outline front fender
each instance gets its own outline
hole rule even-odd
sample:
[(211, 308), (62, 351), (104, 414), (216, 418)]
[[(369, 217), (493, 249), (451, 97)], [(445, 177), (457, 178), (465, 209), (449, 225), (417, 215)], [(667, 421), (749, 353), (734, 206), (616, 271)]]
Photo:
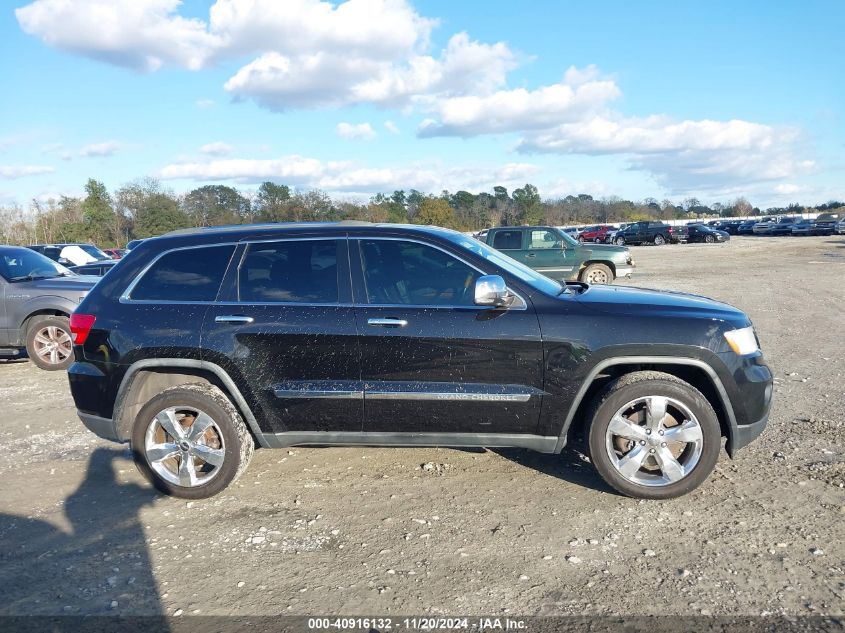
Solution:
[[(69, 315), (74, 311), (78, 304), (67, 298), (54, 295), (43, 295), (16, 301), (13, 294), (10, 298), (7, 294), (6, 308), (10, 324), (17, 324), (18, 330), (18, 341), (12, 340), (12, 344), (22, 344), (25, 338), (24, 325), (31, 316), (38, 313), (53, 312)], [(16, 338), (13, 333), (11, 339)]]

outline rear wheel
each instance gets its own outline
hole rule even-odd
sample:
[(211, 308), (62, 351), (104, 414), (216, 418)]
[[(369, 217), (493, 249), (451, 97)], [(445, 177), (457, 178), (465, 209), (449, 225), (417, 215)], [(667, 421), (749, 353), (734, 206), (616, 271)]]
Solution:
[(40, 368), (49, 371), (66, 369), (74, 361), (72, 341), (68, 319), (64, 317), (54, 316), (38, 317), (28, 326), (26, 341), (26, 347), (29, 358)]
[(612, 382), (595, 401), (590, 413), (592, 420), (589, 433), (589, 453), (596, 468), (605, 481), (620, 493), (633, 497), (652, 499), (665, 499), (681, 496), (698, 487), (714, 469), (720, 448), (721, 433), (718, 420), (712, 407), (700, 392), (689, 384), (671, 375), (660, 372), (645, 371), (628, 374)]
[(220, 492), (239, 477), (247, 467), (254, 450), (253, 440), (239, 413), (225, 395), (216, 387), (200, 384), (188, 384), (167, 389), (150, 400), (140, 411), (132, 429), (131, 444), (134, 460), (141, 473), (159, 490), (173, 496), (192, 499), (207, 498)]
[(614, 274), (610, 267), (603, 264), (593, 263), (584, 268), (580, 275), (580, 281), (590, 284), (609, 284), (613, 282), (614, 278)]
[(666, 242), (665, 238), (660, 234), (657, 234), (654, 239), (654, 244), (660, 246), (660, 245), (664, 245)]
[(584, 243), (585, 239), (582, 234), (578, 238), (579, 243)]
[(597, 236), (594, 241), (594, 242), (599, 244), (602, 243), (602, 239), (601, 238)]

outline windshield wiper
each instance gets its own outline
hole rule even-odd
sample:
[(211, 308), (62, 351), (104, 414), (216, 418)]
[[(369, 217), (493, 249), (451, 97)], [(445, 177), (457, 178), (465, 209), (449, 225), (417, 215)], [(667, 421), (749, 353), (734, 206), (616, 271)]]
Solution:
[(37, 275), (29, 274), (25, 275), (11, 278), (10, 280), (11, 282), (26, 281), (31, 281), (51, 278), (44, 275)]

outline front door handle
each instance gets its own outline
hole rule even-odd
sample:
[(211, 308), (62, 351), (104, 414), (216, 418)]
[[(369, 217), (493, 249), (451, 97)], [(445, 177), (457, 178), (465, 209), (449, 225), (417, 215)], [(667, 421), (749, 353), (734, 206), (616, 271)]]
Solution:
[(536, 255), (534, 253), (530, 253), (525, 256), (528, 258), (534, 258)]
[(242, 315), (221, 315), (215, 317), (215, 323), (251, 324), (254, 320), (253, 317), (246, 316)]
[(371, 326), (394, 327), (403, 327), (407, 325), (408, 321), (403, 319), (395, 318), (371, 318), (366, 322)]

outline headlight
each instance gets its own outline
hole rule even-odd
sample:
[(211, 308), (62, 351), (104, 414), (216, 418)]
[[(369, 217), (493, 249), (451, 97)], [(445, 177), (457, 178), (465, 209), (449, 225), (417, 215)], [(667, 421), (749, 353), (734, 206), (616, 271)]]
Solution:
[(759, 348), (756, 337), (752, 326), (744, 328), (728, 331), (724, 333), (724, 337), (731, 348), (737, 355), (746, 355), (751, 354), (759, 350)]

